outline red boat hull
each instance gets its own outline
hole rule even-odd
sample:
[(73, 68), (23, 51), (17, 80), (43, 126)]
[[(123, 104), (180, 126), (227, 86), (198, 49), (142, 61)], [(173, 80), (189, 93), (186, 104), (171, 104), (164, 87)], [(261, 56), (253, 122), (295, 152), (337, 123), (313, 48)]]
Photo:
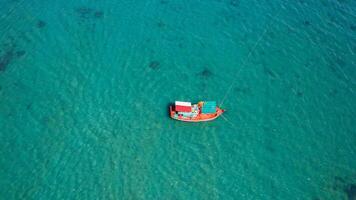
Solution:
[(177, 116), (175, 111), (173, 110), (173, 106), (170, 106), (170, 117), (173, 119), (186, 122), (202, 122), (209, 121), (213, 120), (217, 118), (226, 111), (218, 107), (216, 109), (216, 113), (210, 114), (204, 114), (200, 113), (195, 117), (189, 117)]

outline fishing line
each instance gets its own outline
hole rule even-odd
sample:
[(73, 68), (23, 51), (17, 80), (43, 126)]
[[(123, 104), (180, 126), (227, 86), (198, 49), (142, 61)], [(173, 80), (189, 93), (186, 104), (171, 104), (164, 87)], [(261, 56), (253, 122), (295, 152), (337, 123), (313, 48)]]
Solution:
[(265, 28), (260, 36), (252, 48), (249, 52), (246, 58), (247, 59), (244, 59), (241, 66), (237, 72), (236, 71), (235, 77), (232, 82), (231, 84), (225, 93), (223, 98), (222, 99), (220, 104), (219, 107), (221, 106), (227, 97), (234, 85), (238, 77), (238, 75), (245, 66), (247, 63), (247, 62), (252, 54), (258, 46), (272, 25), (273, 25), (276, 18), (280, 13), (282, 9), (282, 7), (273, 17), (266, 27)]
[(220, 116), (234, 128), (237, 128), (237, 126), (231, 121), (223, 115)]

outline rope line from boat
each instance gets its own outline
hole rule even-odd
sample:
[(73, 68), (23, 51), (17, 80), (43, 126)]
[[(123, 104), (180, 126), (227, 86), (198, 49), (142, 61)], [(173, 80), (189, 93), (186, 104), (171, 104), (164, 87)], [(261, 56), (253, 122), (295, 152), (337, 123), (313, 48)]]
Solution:
[(221, 115), (222, 118), (234, 128), (237, 129), (237, 126), (225, 116), (223, 115)]
[(221, 102), (219, 106), (219, 107), (223, 104), (226, 99), (228, 95), (231, 91), (238, 77), (238, 75), (245, 66), (247, 63), (250, 57), (255, 50), (258, 46), (264, 37), (266, 33), (267, 33), (274, 23), (275, 20), (281, 12), (282, 8), (273, 16), (273, 17), (266, 27), (264, 29), (260, 36), (252, 48), (249, 52), (246, 58), (247, 59), (244, 59), (241, 66), (237, 72), (236, 71), (235, 77), (225, 93), (224, 96), (220, 102)]

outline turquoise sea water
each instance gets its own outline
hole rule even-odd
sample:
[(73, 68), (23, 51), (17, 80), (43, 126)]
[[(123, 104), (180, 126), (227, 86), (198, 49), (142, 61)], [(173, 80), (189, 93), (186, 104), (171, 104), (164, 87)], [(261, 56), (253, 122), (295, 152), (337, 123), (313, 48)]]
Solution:
[[(179, 0), (115, 1), (56, 1), (0, 0), (0, 199), (312, 199), (356, 199), (356, 2), (352, 0), (299, 1), (219, 0), (193, 1)], [(178, 122), (168, 118), (167, 105), (176, 100), (192, 101), (205, 100), (217, 100), (227, 111), (223, 117), (208, 123), (194, 124)], [(255, 48), (249, 57), (249, 51)]]

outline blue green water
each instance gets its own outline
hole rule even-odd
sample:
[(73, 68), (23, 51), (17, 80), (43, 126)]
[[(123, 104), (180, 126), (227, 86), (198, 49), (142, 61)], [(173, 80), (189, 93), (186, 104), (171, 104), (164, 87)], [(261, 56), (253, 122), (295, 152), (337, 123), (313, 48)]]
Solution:
[[(313, 1), (217, 0), (193, 1), (179, 0), (116, 1), (112, 0), (93, 1), (58, 1), (0, 0), (0, 199), (313, 199), (356, 199), (356, 0), (317, 0)], [(175, 100), (192, 101), (215, 100), (227, 110), (223, 117), (209, 123), (193, 124), (169, 120), (167, 105)], [(255, 50), (247, 57), (255, 45)]]

